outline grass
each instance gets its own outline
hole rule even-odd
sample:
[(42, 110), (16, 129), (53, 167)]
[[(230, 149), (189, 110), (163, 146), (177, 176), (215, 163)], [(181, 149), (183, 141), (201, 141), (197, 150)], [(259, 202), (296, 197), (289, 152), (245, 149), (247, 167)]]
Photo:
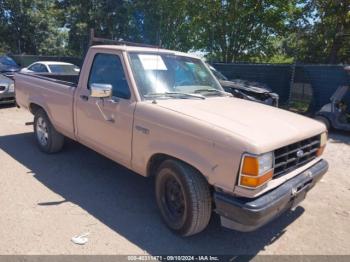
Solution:
[(309, 107), (309, 103), (308, 101), (296, 100), (292, 100), (291, 102), (290, 100), (289, 108), (287, 108), (291, 111), (301, 113), (306, 113)]

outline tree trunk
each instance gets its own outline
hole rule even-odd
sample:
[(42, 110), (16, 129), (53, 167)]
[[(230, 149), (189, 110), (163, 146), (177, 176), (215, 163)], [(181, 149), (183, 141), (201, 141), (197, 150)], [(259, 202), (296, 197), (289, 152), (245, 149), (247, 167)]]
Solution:
[(340, 37), (336, 35), (333, 39), (332, 47), (329, 55), (328, 62), (328, 63), (333, 64), (339, 63), (338, 62), (338, 54), (341, 47), (342, 41), (341, 37)]

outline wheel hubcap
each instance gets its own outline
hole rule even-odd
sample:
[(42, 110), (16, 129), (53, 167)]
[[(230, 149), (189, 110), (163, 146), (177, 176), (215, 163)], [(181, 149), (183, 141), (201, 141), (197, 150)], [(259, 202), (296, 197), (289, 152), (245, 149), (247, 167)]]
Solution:
[(39, 117), (37, 121), (36, 128), (36, 132), (38, 140), (41, 145), (46, 146), (48, 142), (48, 130), (46, 121), (41, 117)]
[(167, 206), (170, 213), (174, 216), (178, 218), (183, 216), (185, 207), (184, 200), (184, 196), (180, 185), (175, 178), (171, 178), (166, 182), (165, 189), (165, 202)]

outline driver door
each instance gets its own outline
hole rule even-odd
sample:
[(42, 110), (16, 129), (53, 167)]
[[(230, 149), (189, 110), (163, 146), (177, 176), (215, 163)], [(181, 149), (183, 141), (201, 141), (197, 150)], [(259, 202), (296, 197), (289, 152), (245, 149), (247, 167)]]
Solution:
[[(82, 77), (84, 79), (78, 88), (78, 92), (76, 98), (76, 136), (80, 142), (112, 159), (129, 167), (131, 160), (131, 145), (132, 135), (133, 113), (136, 106), (129, 87), (129, 82), (126, 76), (122, 54), (115, 51), (108, 51), (101, 53), (96, 52), (92, 54), (93, 59), (86, 61), (86, 65), (90, 70), (89, 74)], [(112, 98), (96, 98), (90, 96), (90, 86), (93, 84), (108, 84), (112, 85)], [(84, 68), (84, 72), (89, 71)]]

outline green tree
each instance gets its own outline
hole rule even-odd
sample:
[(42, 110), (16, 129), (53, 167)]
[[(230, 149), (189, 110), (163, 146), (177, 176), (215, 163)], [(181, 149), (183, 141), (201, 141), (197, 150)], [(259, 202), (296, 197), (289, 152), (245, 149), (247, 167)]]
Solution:
[(139, 42), (158, 45), (161, 42), (164, 47), (180, 50), (188, 51), (193, 45), (188, 43), (188, 35), (190, 28), (188, 8), (192, 2), (184, 0), (143, 0), (117, 1), (113, 0), (91, 1), (64, 0), (56, 2), (57, 7), (61, 12), (60, 19), (61, 25), (69, 29), (69, 33), (68, 48), (78, 55), (83, 55), (88, 43), (90, 28), (94, 28), (96, 35), (108, 38)]
[(68, 48), (73, 54), (82, 56), (88, 46), (90, 33), (90, 29), (94, 28), (98, 36), (103, 37), (123, 39), (129, 37), (128, 26), (130, 20), (128, 6), (126, 1), (118, 0), (93, 0), (89, 1), (71, 0), (62, 0), (56, 2), (56, 8), (61, 11), (58, 17), (61, 27), (66, 28), (68, 33)]
[(3, 37), (2, 38), (10, 52), (16, 53), (41, 54), (57, 54), (64, 51), (64, 34), (60, 32), (56, 19), (56, 12), (54, 8), (54, 0), (19, 0), (15, 1), (7, 0), (0, 0), (0, 20), (1, 28), (0, 32)]
[(193, 11), (191, 15), (193, 20), (192, 30), (195, 30), (197, 35), (196, 48), (200, 48), (210, 52), (209, 56), (213, 59), (226, 62), (230, 62), (242, 60), (263, 60), (273, 55), (275, 51), (274, 39), (285, 31), (289, 21), (290, 15), (297, 7), (297, 1), (266, 0), (262, 1), (243, 1), (245, 0), (226, 1), (218, 0), (216, 1), (206, 0), (194, 2)]
[(182, 0), (140, 0), (131, 2), (130, 8), (132, 11), (134, 24), (134, 28), (138, 31), (138, 35), (146, 42), (157, 45), (161, 44), (162, 47), (184, 51), (190, 50), (193, 46), (191, 34), (193, 32), (191, 29), (191, 10), (193, 3), (192, 1)]
[(332, 1), (312, 0), (307, 0), (303, 8), (300, 18), (301, 23), (291, 29), (285, 38), (283, 48), (286, 54), (295, 57), (296, 61), (307, 63), (329, 63), (333, 64), (340, 63), (350, 63), (350, 0), (336, 0)]
[(196, 0), (191, 1), (183, 0), (16, 0), (0, 0), (0, 51), (18, 53), (54, 55), (70, 55), (83, 56), (88, 46), (90, 28), (94, 28), (97, 35), (102, 37), (160, 45), (166, 48), (184, 51), (195, 50), (203, 51), (210, 60), (226, 62), (242, 61), (261, 62), (289, 62), (294, 61), (312, 63), (332, 63), (349, 62), (350, 44), (350, 0), (336, 0), (332, 1), (314, 0)]

